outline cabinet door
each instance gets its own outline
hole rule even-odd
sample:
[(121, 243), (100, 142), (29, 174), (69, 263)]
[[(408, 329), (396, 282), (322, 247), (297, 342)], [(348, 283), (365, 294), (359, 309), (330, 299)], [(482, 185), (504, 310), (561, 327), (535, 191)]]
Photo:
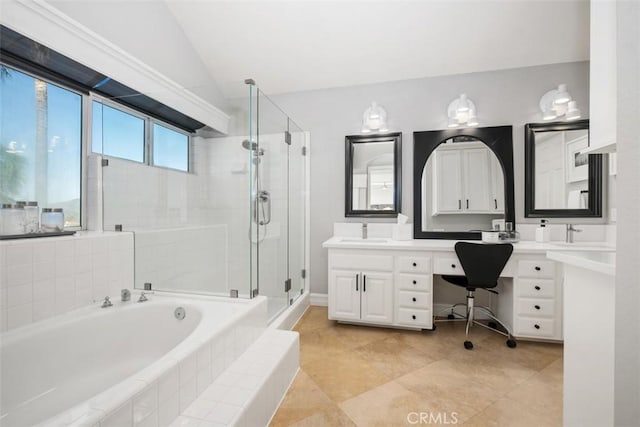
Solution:
[(364, 271), (362, 275), (361, 304), (361, 320), (379, 323), (393, 323), (393, 285), (391, 273), (384, 273), (368, 272)]
[(490, 201), (491, 207), (494, 212), (504, 212), (504, 176), (501, 165), (496, 156), (489, 152), (490, 174), (492, 197)]
[(462, 203), (465, 210), (472, 212), (486, 212), (493, 211), (491, 205), (493, 202), (491, 195), (491, 190), (489, 172), (489, 155), (487, 147), (486, 148), (466, 149), (463, 152), (463, 179), (464, 197)]
[(461, 212), (463, 208), (462, 201), (461, 158), (460, 150), (442, 150), (440, 151), (435, 151), (435, 160), (433, 170), (433, 178), (435, 198), (435, 202), (433, 208), (434, 213), (440, 213)]
[(353, 271), (331, 270), (330, 273), (328, 290), (329, 318), (339, 320), (360, 320), (360, 289), (362, 276), (359, 272)]

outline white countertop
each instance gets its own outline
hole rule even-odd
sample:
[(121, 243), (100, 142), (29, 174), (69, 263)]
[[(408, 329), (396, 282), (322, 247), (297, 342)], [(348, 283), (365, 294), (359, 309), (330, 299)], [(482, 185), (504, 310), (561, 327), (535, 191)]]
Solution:
[[(362, 239), (351, 237), (344, 237), (334, 236), (323, 243), (323, 248), (340, 249), (359, 249), (414, 250), (447, 251), (452, 251), (457, 240), (423, 239), (416, 239), (405, 241), (398, 241), (386, 238), (376, 238)], [(575, 251), (600, 253), (601, 252), (615, 252), (616, 248), (612, 246), (608, 246), (603, 242), (580, 242), (569, 244), (562, 242), (539, 243), (532, 241), (521, 241), (514, 244), (514, 253), (545, 253), (549, 251), (556, 251), (571, 252)], [(475, 240), (474, 243), (480, 243), (480, 240)]]
[(551, 251), (547, 253), (547, 258), (570, 265), (605, 274), (615, 276), (616, 262), (616, 254), (611, 252), (588, 251), (567, 252), (569, 251)]

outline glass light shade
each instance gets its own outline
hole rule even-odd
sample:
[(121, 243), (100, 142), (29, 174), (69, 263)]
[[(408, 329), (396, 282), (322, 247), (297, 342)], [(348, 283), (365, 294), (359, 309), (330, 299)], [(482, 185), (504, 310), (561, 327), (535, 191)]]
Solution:
[(556, 118), (557, 116), (554, 111), (553, 109), (548, 109), (550, 110), (543, 111), (542, 119), (545, 120), (552, 120)]
[(457, 111), (459, 113), (463, 113), (469, 111), (470, 107), (466, 94), (461, 94), (458, 100), (458, 104)]
[(459, 126), (459, 125), (458, 121), (456, 117), (450, 117), (448, 121), (448, 127), (450, 128), (454, 128)]
[(479, 123), (475, 114), (475, 112), (472, 112), (469, 116), (467, 120), (467, 125), (470, 126), (478, 126)]
[(575, 120), (581, 117), (581, 113), (579, 109), (577, 107), (576, 101), (570, 101), (568, 104), (567, 111), (565, 115), (566, 119), (569, 120)]
[(563, 104), (568, 102), (572, 99), (570, 94), (568, 93), (566, 84), (560, 84), (558, 87), (557, 92), (555, 95), (553, 102), (555, 104)]

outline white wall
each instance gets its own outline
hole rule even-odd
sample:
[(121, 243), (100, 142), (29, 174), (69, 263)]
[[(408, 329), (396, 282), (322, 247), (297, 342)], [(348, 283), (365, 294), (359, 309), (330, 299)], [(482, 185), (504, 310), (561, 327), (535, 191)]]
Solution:
[(94, 0), (90, 1), (66, 0), (48, 0), (49, 3), (62, 12), (118, 46), (148, 65), (219, 108), (225, 109), (226, 101), (214, 80), (214, 76), (210, 76), (204, 64), (169, 10), (164, 1), (118, 1)]
[(638, 278), (638, 263), (640, 256), (640, 145), (638, 138), (640, 131), (640, 31), (638, 25), (640, 18), (640, 3), (635, 1), (618, 1), (617, 6), (617, 152), (618, 163), (617, 192), (618, 214), (616, 296), (615, 323), (616, 327), (615, 348), (615, 425), (622, 426), (637, 425), (640, 415), (640, 332), (640, 282)]
[[(446, 128), (446, 110), (449, 103), (461, 93), (467, 93), (476, 105), (481, 126), (513, 125), (516, 202), (516, 222), (523, 223), (524, 151), (524, 123), (541, 122), (538, 101), (544, 93), (562, 83), (566, 83), (584, 116), (588, 118), (589, 62), (580, 62), (489, 72), (468, 74), (303, 92), (273, 96), (274, 101), (312, 135), (314, 142), (311, 154), (311, 292), (327, 293), (327, 254), (320, 244), (332, 235), (332, 223), (344, 221), (344, 136), (359, 133), (363, 112), (373, 100), (387, 108), (390, 131), (403, 131), (402, 212), (412, 217), (413, 211), (412, 165), (413, 143), (412, 132)], [(362, 221), (357, 218), (346, 221)]]

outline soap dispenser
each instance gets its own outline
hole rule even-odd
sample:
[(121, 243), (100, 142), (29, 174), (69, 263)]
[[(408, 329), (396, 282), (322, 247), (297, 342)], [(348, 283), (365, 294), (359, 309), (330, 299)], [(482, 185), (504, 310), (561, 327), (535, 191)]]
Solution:
[(536, 230), (536, 242), (541, 243), (545, 243), (550, 241), (550, 229), (546, 227), (547, 220), (543, 219), (540, 220), (540, 225)]

